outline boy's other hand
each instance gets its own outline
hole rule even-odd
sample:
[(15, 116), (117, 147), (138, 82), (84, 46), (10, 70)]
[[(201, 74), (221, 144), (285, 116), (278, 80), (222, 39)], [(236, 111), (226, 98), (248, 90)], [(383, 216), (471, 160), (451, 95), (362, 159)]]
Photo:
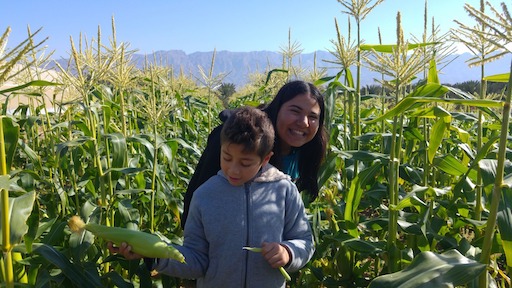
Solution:
[(263, 256), (271, 266), (271, 267), (276, 268), (282, 267), (288, 264), (290, 260), (290, 254), (287, 248), (279, 243), (275, 242), (263, 242), (261, 247), (263, 252), (261, 252)]

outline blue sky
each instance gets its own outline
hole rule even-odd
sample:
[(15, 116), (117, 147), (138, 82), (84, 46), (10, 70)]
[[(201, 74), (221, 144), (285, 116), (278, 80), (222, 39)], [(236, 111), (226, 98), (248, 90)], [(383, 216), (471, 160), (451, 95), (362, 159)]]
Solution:
[[(131, 48), (143, 54), (161, 50), (182, 50), (187, 53), (228, 50), (235, 52), (259, 51), (264, 50), (277, 51), (288, 43), (288, 33), (291, 28), (291, 39), (300, 44), (305, 53), (333, 48), (330, 40), (337, 38), (333, 19), (337, 19), (342, 34), (348, 38), (347, 26), (348, 20), (345, 8), (335, 0), (242, 0), (238, 1), (218, 0), (214, 1), (196, 0), (157, 0), (151, 1), (117, 0), (60, 1), (54, 0), (39, 1), (18, 0), (3, 2), (0, 14), (0, 29), (3, 34), (8, 25), (12, 29), (7, 47), (12, 47), (26, 38), (27, 25), (34, 31), (42, 27), (37, 39), (50, 38), (45, 42), (49, 51), (55, 50), (56, 57), (67, 57), (70, 50), (70, 36), (77, 43), (81, 32), (90, 43), (90, 38), (97, 38), (98, 25), (102, 31), (102, 40), (105, 44), (111, 36), (111, 19), (115, 17), (117, 41), (129, 43)], [(361, 23), (362, 31), (361, 37), (369, 44), (378, 44), (378, 29), (380, 28), (384, 43), (396, 43), (396, 13), (401, 12), (404, 35), (410, 40), (411, 33), (420, 39), (423, 29), (423, 21), (425, 0), (385, 0)], [(474, 22), (464, 10), (464, 2), (478, 8), (480, 0), (428, 0), (428, 29), (431, 28), (432, 16), (442, 32), (446, 32), (452, 27), (458, 27), (453, 21), (455, 19), (473, 26)], [(508, 0), (488, 0), (496, 7)], [(351, 28), (355, 31), (355, 22), (351, 20)], [(352, 40), (356, 37), (355, 32), (351, 33)]]

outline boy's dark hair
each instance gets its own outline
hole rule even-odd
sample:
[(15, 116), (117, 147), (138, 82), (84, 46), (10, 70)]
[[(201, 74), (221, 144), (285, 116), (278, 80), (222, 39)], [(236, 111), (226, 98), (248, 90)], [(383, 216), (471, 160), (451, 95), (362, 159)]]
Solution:
[(221, 144), (227, 143), (240, 144), (244, 146), (244, 152), (254, 152), (262, 159), (272, 151), (274, 143), (275, 134), (273, 126), (266, 113), (254, 107), (247, 106), (236, 109), (229, 117), (224, 124), (221, 133)]

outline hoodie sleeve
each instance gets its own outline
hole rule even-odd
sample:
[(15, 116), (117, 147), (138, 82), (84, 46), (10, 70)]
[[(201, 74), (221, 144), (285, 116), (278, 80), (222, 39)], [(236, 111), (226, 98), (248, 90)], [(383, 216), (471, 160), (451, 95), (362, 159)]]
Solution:
[(295, 185), (287, 197), (286, 204), (284, 238), (283, 245), (287, 246), (291, 254), (291, 259), (289, 263), (285, 268), (291, 272), (296, 271), (306, 265), (313, 255), (315, 250), (313, 236), (311, 230), (310, 224), (307, 218), (303, 201)]
[(201, 220), (201, 212), (198, 208), (198, 203), (196, 203), (202, 199), (197, 200), (196, 197), (191, 200), (189, 219), (185, 225), (184, 236), (184, 246), (175, 245), (176, 248), (182, 253), (185, 258), (185, 264), (172, 259), (159, 259), (155, 268), (158, 272), (175, 277), (190, 279), (195, 279), (204, 277), (209, 263), (209, 257), (208, 255), (209, 245), (204, 234), (204, 231)]

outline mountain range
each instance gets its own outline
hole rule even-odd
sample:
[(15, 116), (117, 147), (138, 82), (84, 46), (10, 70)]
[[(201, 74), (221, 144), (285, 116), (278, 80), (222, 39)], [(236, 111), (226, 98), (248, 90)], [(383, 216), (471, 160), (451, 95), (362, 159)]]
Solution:
[[(282, 67), (283, 60), (281, 54), (277, 52), (265, 51), (242, 52), (216, 51), (213, 75), (225, 74), (222, 82), (235, 84), (237, 88), (241, 87), (249, 81), (249, 73), (262, 72)], [(213, 52), (196, 52), (188, 54), (181, 50), (170, 50), (168, 51), (158, 51), (151, 54), (133, 54), (132, 60), (138, 68), (142, 68), (146, 60), (156, 59), (159, 64), (172, 66), (176, 72), (181, 71), (187, 75), (192, 75), (198, 79), (202, 79), (199, 70), (199, 65), (207, 74), (212, 63)], [(448, 56), (444, 61), (449, 64), (443, 67), (438, 64), (438, 68), (442, 68), (438, 75), (443, 84), (454, 84), (472, 80), (479, 81), (481, 72), (479, 67), (468, 67), (466, 62), (473, 54), (467, 53)], [(334, 61), (335, 57), (330, 52), (320, 50), (313, 53), (304, 53), (294, 58), (294, 65), (298, 65), (304, 69), (310, 70), (313, 68), (316, 54), (316, 68), (325, 68), (328, 76), (333, 76), (340, 70), (324, 60)], [(510, 55), (485, 65), (485, 76), (510, 72)], [(361, 73), (361, 86), (377, 84), (373, 79), (380, 79), (381, 75), (363, 67)], [(61, 64), (67, 63), (67, 59), (60, 59)], [(355, 73), (355, 69), (351, 70)]]

